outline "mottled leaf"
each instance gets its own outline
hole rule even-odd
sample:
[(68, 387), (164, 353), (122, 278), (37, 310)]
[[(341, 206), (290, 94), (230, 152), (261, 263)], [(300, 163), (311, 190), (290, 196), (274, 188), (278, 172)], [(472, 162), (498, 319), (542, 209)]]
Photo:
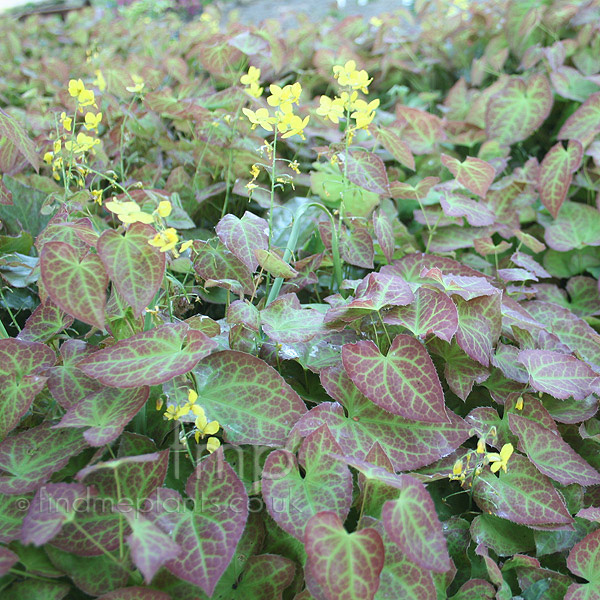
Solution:
[(493, 212), (485, 205), (480, 200), (479, 202), (462, 194), (444, 192), (440, 197), (440, 204), (445, 214), (454, 217), (465, 217), (468, 223), (474, 227), (481, 227), (493, 224), (496, 218)]
[(119, 293), (133, 309), (135, 316), (140, 316), (144, 310), (152, 301), (162, 283), (165, 271), (166, 255), (148, 243), (156, 233), (153, 227), (140, 223), (133, 223), (122, 235), (116, 231), (110, 229), (103, 232), (97, 243), (97, 250), (107, 273)]
[(301, 342), (309, 340), (319, 333), (325, 316), (315, 309), (307, 308), (303, 309), (295, 293), (280, 296), (260, 312), (261, 322), (265, 332), (273, 341), (285, 343)]
[(473, 540), (476, 544), (482, 543), (492, 550), (500, 556), (511, 556), (517, 553), (531, 551), (535, 549), (535, 544), (532, 530), (524, 526), (518, 525), (511, 521), (489, 514), (482, 514), (475, 517), (470, 528), (470, 533)]
[(335, 513), (326, 511), (315, 514), (306, 524), (305, 537), (305, 545), (308, 557), (309, 567), (312, 574), (322, 588), (327, 600), (335, 600), (343, 597), (348, 600), (373, 600), (379, 585), (379, 578), (384, 562), (384, 546), (380, 535), (376, 530), (369, 528), (351, 533), (346, 532), (340, 519)]
[(556, 219), (550, 224), (546, 226), (545, 235), (546, 244), (554, 250), (565, 252), (576, 248), (581, 250), (587, 246), (600, 246), (600, 211), (594, 207), (565, 200)]
[(29, 138), (19, 123), (4, 111), (0, 108), (0, 138), (6, 138), (12, 142), (17, 149), (27, 160), (32, 167), (38, 172), (41, 161), (34, 142)]
[(290, 279), (294, 278), (298, 275), (297, 271), (275, 253), (271, 251), (263, 249), (256, 249), (253, 254), (261, 268), (275, 277), (280, 277), (286, 279)]
[(82, 258), (74, 247), (63, 242), (52, 241), (45, 244), (40, 255), (40, 263), (42, 280), (45, 288), (53, 302), (68, 314), (82, 321), (100, 329), (104, 329), (105, 318), (106, 292), (108, 277), (101, 260), (97, 254), (88, 254)]
[(246, 211), (241, 219), (232, 214), (225, 215), (216, 226), (216, 231), (222, 243), (253, 273), (259, 264), (254, 252), (257, 249), (268, 250), (269, 228), (267, 221), (251, 213)]
[(578, 140), (582, 145), (586, 146), (595, 136), (600, 130), (600, 91), (588, 97), (586, 101), (568, 118), (559, 131), (557, 138), (561, 140)]
[(9, 549), (3, 546), (0, 546), (0, 577), (2, 577), (9, 572), (14, 565), (19, 562), (19, 557), (13, 552)]
[(569, 600), (597, 600), (600, 596), (600, 530), (596, 530), (589, 534), (572, 548), (567, 559), (567, 566), (572, 573), (588, 581), (587, 584), (572, 583), (564, 599)]
[(164, 324), (154, 329), (137, 334), (98, 351), (87, 357), (77, 365), (85, 374), (98, 380), (106, 385), (122, 388), (130, 388), (148, 385), (155, 385), (169, 380), (176, 376), (189, 372), (199, 361), (217, 347), (217, 343), (198, 330), (190, 329), (184, 322), (175, 324)]
[(376, 238), (379, 245), (388, 263), (392, 261), (395, 248), (395, 242), (392, 222), (386, 213), (382, 210), (377, 210), (373, 216), (373, 226)]
[(346, 175), (349, 181), (371, 192), (381, 195), (390, 196), (389, 185), (386, 169), (383, 161), (374, 153), (361, 150), (354, 150), (341, 154), (340, 168)]
[(447, 422), (443, 392), (434, 366), (424, 346), (412, 336), (400, 334), (393, 341), (388, 353), (384, 357), (373, 342), (364, 340), (353, 344), (345, 344), (342, 349), (342, 359), (344, 368), (349, 376), (363, 394), (377, 405), (394, 414), (400, 415), (408, 419), (430, 422)]
[(377, 127), (374, 134), (376, 138), (383, 146), (398, 162), (414, 171), (415, 169), (415, 161), (409, 146), (402, 138), (401, 127), (395, 126), (395, 122), (383, 127)]
[(458, 159), (442, 153), (441, 158), (442, 164), (447, 167), (461, 185), (477, 196), (485, 198), (488, 189), (495, 177), (495, 169), (487, 162), (478, 158), (468, 156), (462, 164)]

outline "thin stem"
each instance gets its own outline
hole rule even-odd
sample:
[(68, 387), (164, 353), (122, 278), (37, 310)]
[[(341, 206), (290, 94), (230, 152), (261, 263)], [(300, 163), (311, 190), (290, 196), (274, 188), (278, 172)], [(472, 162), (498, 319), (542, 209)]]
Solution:
[(272, 147), (271, 183), (270, 198), (269, 223), (269, 230), (268, 249), (270, 250), (272, 245), (273, 225), (273, 218), (274, 200), (276, 177), (275, 178), (276, 158), (277, 134), (278, 134), (277, 125), (276, 123), (275, 128), (274, 137)]
[[(15, 327), (20, 333), (21, 329), (14, 315), (7, 302), (1, 287), (0, 288), (0, 296), (4, 305), (4, 307), (8, 313), (12, 322), (14, 327)], [(9, 337), (7, 333), (5, 337)], [(6, 330), (3, 332), (6, 333)], [(4, 329), (4, 325), (3, 328)]]
[(29, 578), (45, 582), (51, 583), (55, 583), (55, 580), (36, 575), (19, 569), (11, 568), (9, 572), (17, 576)]

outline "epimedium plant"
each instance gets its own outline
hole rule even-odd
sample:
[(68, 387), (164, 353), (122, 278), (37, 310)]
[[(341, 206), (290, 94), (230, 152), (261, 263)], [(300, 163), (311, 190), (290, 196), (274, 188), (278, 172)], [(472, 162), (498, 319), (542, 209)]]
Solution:
[(203, 599), (528, 598), (600, 598), (600, 428), (596, 417), (600, 392), (600, 212), (600, 76), (598, 6), (594, 1), (452, 3), (429, 0), (366, 22), (358, 17), (316, 25), (300, 19), (296, 29), (283, 31), (274, 20), (256, 27), (231, 21), (222, 27), (214, 7), (185, 25), (169, 12), (154, 20), (100, 11), (0, 22), (2, 52), (0, 110), (0, 276), (2, 280), (0, 346), (0, 587), (4, 598)]

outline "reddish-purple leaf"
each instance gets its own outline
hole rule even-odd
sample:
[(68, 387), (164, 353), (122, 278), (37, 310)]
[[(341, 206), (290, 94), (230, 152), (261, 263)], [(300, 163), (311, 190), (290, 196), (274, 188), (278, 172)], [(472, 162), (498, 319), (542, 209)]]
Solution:
[(6, 186), (2, 180), (0, 180), (0, 205), (6, 205), (8, 206), (13, 205), (12, 196), (12, 192)]
[(14, 565), (20, 561), (19, 556), (4, 546), (0, 546), (0, 578), (7, 574)]
[(149, 386), (142, 386), (138, 388), (126, 389), (106, 387), (85, 397), (78, 403), (69, 409), (56, 427), (73, 427), (78, 428), (89, 427), (82, 435), (91, 446), (98, 447), (106, 445), (118, 438), (127, 424), (138, 412), (148, 399), (149, 391)]
[(395, 248), (395, 241), (392, 222), (386, 213), (380, 209), (373, 214), (373, 226), (376, 238), (379, 245), (388, 263), (392, 261)]
[(408, 122), (403, 128), (401, 134), (402, 138), (407, 144), (412, 152), (419, 155), (431, 153), (435, 151), (439, 143), (446, 139), (446, 133), (445, 133), (442, 120), (437, 116), (425, 111), (415, 108), (402, 105), (396, 105), (396, 113), (399, 119)]
[(164, 324), (154, 329), (140, 333), (120, 341), (113, 345), (98, 351), (87, 357), (77, 365), (85, 374), (98, 380), (105, 385), (123, 388), (130, 388), (148, 385), (155, 385), (169, 380), (176, 376), (189, 372), (199, 361), (217, 347), (217, 343), (198, 330), (191, 329), (183, 322), (175, 324)]
[(458, 316), (456, 307), (448, 295), (440, 291), (424, 287), (420, 287), (416, 292), (414, 302), (407, 306), (395, 306), (385, 313), (384, 322), (388, 324), (404, 326), (416, 336), (423, 337), (431, 333), (449, 343), (457, 330), (458, 324)]
[(571, 356), (557, 352), (545, 350), (524, 350), (519, 355), (519, 360), (526, 368), (529, 374), (529, 382), (535, 390), (547, 393), (559, 399), (565, 399), (572, 397), (576, 400), (583, 400), (593, 392), (592, 385), (597, 376), (587, 364)]
[(470, 300), (482, 296), (490, 296), (498, 293), (499, 289), (495, 287), (483, 276), (463, 276), (443, 273), (439, 268), (435, 267), (428, 270), (423, 269), (421, 276), (429, 280), (428, 284), (433, 280), (449, 295), (457, 295), (466, 300)]
[(465, 217), (468, 223), (474, 227), (481, 227), (491, 225), (495, 222), (496, 218), (493, 212), (485, 205), (480, 200), (479, 202), (462, 194), (456, 193), (443, 192), (440, 197), (440, 204), (445, 214), (454, 217)]
[(393, 199), (406, 199), (421, 200), (427, 197), (428, 194), (432, 187), (439, 183), (440, 179), (436, 177), (425, 177), (424, 179), (420, 180), (416, 186), (403, 182), (395, 181), (390, 184), (390, 193)]
[(600, 484), (600, 474), (582, 458), (558, 435), (544, 427), (534, 421), (513, 413), (508, 415), (510, 428), (519, 438), (521, 446), (533, 464), (543, 473), (563, 485), (574, 483), (587, 486)]
[(88, 253), (90, 247), (94, 247), (97, 243), (98, 237), (89, 218), (83, 218), (72, 220), (66, 209), (57, 212), (48, 223), (44, 230), (37, 236), (35, 245), (39, 253), (41, 253), (45, 244), (51, 241), (63, 242), (71, 246), (76, 249), (79, 257), (82, 258)]
[(60, 530), (63, 524), (72, 518), (77, 510), (77, 504), (87, 497), (88, 489), (84, 485), (73, 483), (48, 483), (38, 490), (23, 521), (23, 525), (21, 533), (21, 540), (23, 544), (33, 544), (38, 547), (51, 540)]
[(164, 592), (152, 589), (141, 587), (129, 587), (112, 591), (97, 598), (97, 600), (172, 600), (171, 596)]
[(15, 427), (30, 408), (36, 395), (41, 392), (47, 382), (46, 371), (56, 363), (56, 357), (54, 351), (47, 346), (37, 342), (22, 341), (18, 339), (8, 338), (0, 340), (0, 412), (2, 416), (0, 420), (0, 441)]
[(498, 255), (504, 252), (511, 247), (511, 244), (503, 240), (496, 245), (488, 235), (474, 240), (473, 246), (476, 252), (483, 256), (494, 255)]
[(22, 494), (26, 492), (37, 490), (54, 473), (66, 465), (70, 458), (85, 449), (87, 445), (79, 430), (70, 430), (52, 429), (50, 421), (12, 436), (0, 443), (0, 494)]
[(478, 158), (468, 156), (465, 161), (461, 163), (458, 159), (442, 153), (441, 158), (442, 164), (447, 167), (461, 185), (477, 196), (485, 198), (488, 189), (495, 177), (495, 169), (487, 162)]
[(572, 583), (564, 600), (597, 600), (600, 596), (600, 530), (596, 530), (587, 535), (583, 540), (574, 545), (569, 554), (567, 560), (567, 566), (572, 573), (590, 582), (585, 584)]
[(341, 257), (349, 264), (368, 269), (372, 269), (374, 254), (373, 241), (370, 233), (366, 227), (359, 226), (355, 226), (352, 231), (346, 232), (341, 240), (340, 247)]
[(383, 161), (374, 153), (361, 150), (354, 150), (340, 155), (341, 160), (340, 165), (341, 171), (346, 174), (349, 181), (369, 191), (380, 195), (389, 196), (390, 194), (388, 177)]
[(514, 252), (510, 259), (514, 264), (527, 270), (541, 278), (550, 278), (551, 276), (540, 264), (533, 259), (531, 255), (521, 252)]
[(110, 229), (103, 232), (97, 243), (97, 251), (112, 282), (125, 301), (132, 307), (135, 316), (140, 316), (159, 290), (165, 273), (166, 255), (148, 243), (156, 233), (155, 229), (149, 225), (141, 223), (133, 223), (122, 235), (116, 231)]
[(96, 392), (104, 387), (97, 380), (87, 377), (76, 365), (86, 356), (92, 353), (96, 348), (88, 345), (82, 340), (68, 339), (60, 346), (61, 364), (48, 369), (48, 387), (53, 397), (60, 406), (66, 410), (77, 404), (87, 396)]
[(458, 345), (472, 358), (487, 367), (494, 347), (500, 336), (502, 319), (501, 310), (501, 293), (487, 296), (482, 296), (466, 301), (459, 297), (455, 299), (457, 307), (459, 323), (456, 338)]
[(73, 324), (74, 319), (65, 313), (48, 299), (45, 303), (39, 305), (33, 312), (27, 320), (24, 327), (18, 335), (17, 338), (24, 341), (30, 341), (45, 342)]
[(398, 162), (414, 171), (415, 169), (415, 161), (409, 146), (402, 138), (402, 123), (398, 122), (394, 122), (384, 127), (376, 127), (374, 136), (383, 146)]
[(28, 136), (20, 124), (13, 118), (0, 108), (0, 138), (5, 138), (12, 143), (17, 150), (21, 153), (35, 170), (39, 173), (40, 159), (40, 155), (36, 150), (36, 145)]
[(252, 274), (259, 265), (254, 252), (257, 249), (268, 250), (269, 227), (267, 221), (251, 213), (246, 211), (241, 219), (231, 214), (225, 215), (216, 226), (217, 235), (221, 241), (248, 269)]
[[(303, 540), (306, 523), (310, 517), (323, 510), (332, 510), (342, 521), (346, 520), (352, 501), (352, 476), (346, 464), (331, 456), (343, 452), (325, 424), (324, 425), (306, 437), (299, 451), (298, 462), (293, 454), (285, 450), (276, 450), (267, 457), (262, 474), (262, 491), (268, 512), (281, 528), (298, 539)], [(303, 475), (299, 471), (300, 466), (303, 470)]]
[(342, 349), (342, 359), (345, 371), (363, 394), (377, 405), (394, 414), (400, 415), (408, 419), (430, 422), (447, 422), (443, 392), (434, 366), (424, 346), (412, 336), (400, 334), (396, 336), (386, 356), (382, 355), (376, 345), (371, 341), (364, 340), (356, 343), (344, 345)]
[(197, 256), (193, 266), (200, 277), (205, 280), (210, 280), (220, 287), (230, 287), (228, 282), (232, 282), (232, 291), (237, 294), (252, 294), (254, 287), (250, 271), (235, 255), (228, 250), (224, 244), (219, 243), (214, 246), (207, 242), (197, 240), (192, 244)]
[(521, 78), (513, 78), (489, 100), (485, 119), (487, 136), (495, 139), (501, 144), (511, 144), (526, 139), (543, 123), (550, 113), (553, 103), (553, 97), (550, 85), (546, 77), (539, 73), (531, 76), (527, 83)]
[(165, 533), (140, 513), (135, 513), (133, 506), (125, 507), (117, 505), (116, 510), (125, 516), (131, 530), (126, 539), (130, 549), (133, 562), (143, 574), (145, 582), (150, 584), (158, 569), (171, 560), (176, 559), (181, 551), (180, 546), (172, 540), (170, 536)]
[(306, 526), (304, 541), (311, 573), (321, 587), (327, 600), (337, 600), (343, 598), (347, 600), (373, 600), (379, 586), (379, 578), (384, 562), (384, 547), (381, 537), (377, 531), (370, 528), (350, 533), (346, 532), (340, 519), (334, 512), (323, 511), (310, 518)]
[(42, 281), (47, 292), (54, 303), (67, 313), (76, 318), (100, 329), (104, 329), (105, 318), (104, 314), (106, 302), (106, 289), (108, 282), (108, 277), (101, 260), (97, 254), (88, 254), (80, 259), (78, 251), (72, 246), (63, 242), (56, 242), (52, 241), (45, 244), (40, 256), (40, 262)]
[(570, 529), (573, 521), (566, 507), (563, 499), (546, 476), (539, 472), (529, 459), (514, 453), (508, 461), (507, 473), (501, 473), (499, 478), (486, 467), (473, 483), (473, 497), (481, 510), (512, 521), (521, 524), (536, 528), (552, 525), (559, 529)]
[(570, 139), (566, 150), (561, 142), (553, 146), (546, 154), (541, 164), (539, 186), (541, 203), (547, 208), (555, 219), (561, 207), (567, 196), (573, 174), (580, 167), (583, 155), (583, 147), (578, 140)]
[(311, 308), (302, 308), (296, 294), (285, 294), (276, 299), (260, 312), (260, 318), (265, 332), (274, 342), (289, 343), (308, 341), (320, 332), (324, 318), (323, 313)]
[[(166, 563), (166, 567), (175, 575), (201, 588), (208, 596), (212, 595), (215, 587), (233, 557), (236, 546), (242, 535), (248, 515), (248, 497), (244, 486), (228, 463), (224, 461), (223, 452), (219, 449), (199, 464), (186, 483), (186, 494), (194, 501), (193, 508), (188, 508), (182, 497), (176, 491), (160, 487), (151, 498), (152, 506), (152, 516), (156, 524), (167, 533), (174, 532), (174, 541), (183, 549), (178, 557)], [(174, 505), (179, 507), (177, 511), (168, 508)]]
[(323, 424), (327, 424), (345, 456), (365, 460), (368, 452), (375, 442), (379, 443), (391, 460), (395, 470), (412, 470), (428, 464), (454, 451), (468, 436), (468, 425), (458, 416), (448, 410), (449, 423), (437, 423), (415, 422), (390, 413), (378, 407), (364, 396), (353, 383), (341, 366), (325, 368), (321, 372), (321, 381), (328, 394), (338, 402), (333, 403), (325, 402), (314, 408), (298, 421), (293, 433), (305, 437)]
[(213, 354), (202, 360), (194, 370), (197, 383), (198, 402), (203, 406), (209, 420), (216, 419), (224, 429), (228, 441), (235, 444), (251, 444), (273, 446), (283, 446), (293, 426), (306, 413), (306, 408), (300, 397), (285, 381), (278, 372), (262, 360), (246, 353), (234, 351), (224, 351)]
[(446, 543), (441, 524), (437, 516), (433, 500), (423, 484), (410, 475), (402, 475), (403, 484), (397, 499), (388, 501), (383, 505), (382, 518), (385, 529), (390, 537), (410, 560), (420, 567), (442, 573), (448, 571), (451, 565)]
[(587, 146), (590, 142), (600, 130), (600, 91), (588, 97), (586, 101), (568, 118), (559, 131), (557, 138), (561, 140), (578, 140), (583, 146)]

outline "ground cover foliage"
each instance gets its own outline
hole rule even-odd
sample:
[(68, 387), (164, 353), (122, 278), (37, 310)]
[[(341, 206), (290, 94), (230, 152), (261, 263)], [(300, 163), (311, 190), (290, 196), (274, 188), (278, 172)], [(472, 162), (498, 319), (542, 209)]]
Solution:
[(268, 20), (260, 28), (233, 21), (222, 25), (212, 7), (198, 20), (183, 23), (175, 13), (80, 11), (67, 16), (0, 23), (0, 122), (0, 276), (2, 281), (0, 347), (0, 566), (2, 598), (343, 600), (357, 598), (600, 599), (600, 424), (596, 416), (600, 391), (600, 210), (600, 3), (587, 0), (451, 3), (427, 0), (367, 22), (359, 17), (317, 24), (301, 19), (294, 30)]

